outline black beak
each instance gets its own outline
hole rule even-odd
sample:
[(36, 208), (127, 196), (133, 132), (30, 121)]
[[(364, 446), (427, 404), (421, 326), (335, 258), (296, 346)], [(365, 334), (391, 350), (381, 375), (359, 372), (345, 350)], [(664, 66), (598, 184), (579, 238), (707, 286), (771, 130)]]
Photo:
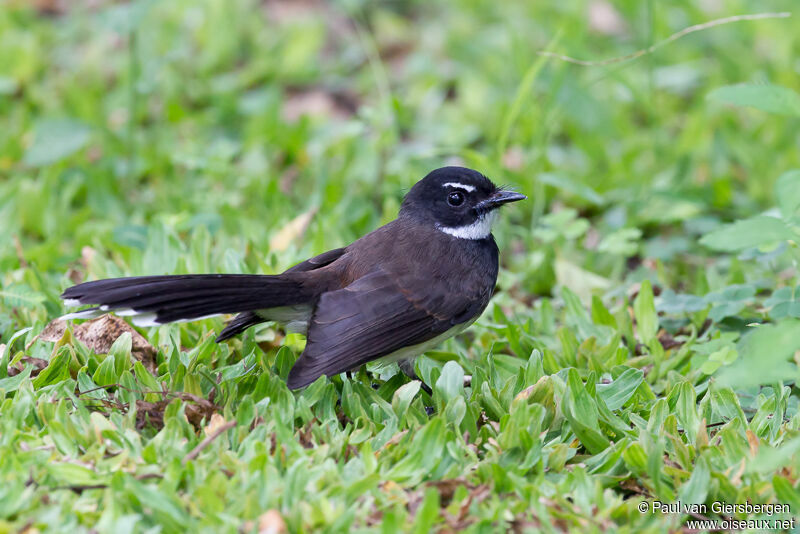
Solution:
[(523, 200), (527, 198), (525, 195), (514, 191), (498, 189), (487, 198), (487, 199), (480, 202), (477, 207), (484, 210), (491, 210), (507, 203)]

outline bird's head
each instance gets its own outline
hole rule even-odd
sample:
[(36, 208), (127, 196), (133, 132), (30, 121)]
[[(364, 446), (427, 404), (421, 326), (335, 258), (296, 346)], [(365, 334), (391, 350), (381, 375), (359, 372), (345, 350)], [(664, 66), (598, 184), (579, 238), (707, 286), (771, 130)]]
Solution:
[(497, 208), (507, 203), (525, 199), (526, 196), (516, 192), (499, 188), (490, 180), (479, 172), (467, 168), (450, 166), (434, 170), (413, 186), (404, 199), (400, 211), (400, 217), (412, 217), (422, 221), (434, 224), (437, 229), (457, 238), (468, 239), (485, 239), (490, 235)]

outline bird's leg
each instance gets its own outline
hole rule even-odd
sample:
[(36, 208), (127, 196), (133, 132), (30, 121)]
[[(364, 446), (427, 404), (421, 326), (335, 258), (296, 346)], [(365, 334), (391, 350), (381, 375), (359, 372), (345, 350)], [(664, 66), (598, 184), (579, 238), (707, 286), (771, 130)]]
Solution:
[(408, 359), (400, 360), (398, 363), (400, 370), (408, 377), (413, 380), (419, 380), (421, 383), (421, 387), (428, 395), (432, 397), (432, 389), (426, 384), (422, 380), (416, 373), (414, 367), (415, 359)]

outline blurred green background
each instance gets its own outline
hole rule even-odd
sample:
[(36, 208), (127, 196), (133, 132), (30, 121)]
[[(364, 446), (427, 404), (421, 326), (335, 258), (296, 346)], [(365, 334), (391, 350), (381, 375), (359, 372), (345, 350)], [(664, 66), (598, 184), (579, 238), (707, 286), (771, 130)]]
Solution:
[[(554, 3), (496, 2), (131, 2), (17, 2), (6, 2), (0, 20), (2, 57), (0, 159), (3, 234), (19, 237), (27, 260), (44, 276), (65, 271), (83, 246), (115, 250), (136, 273), (184, 271), (181, 259), (140, 265), (136, 260), (148, 240), (149, 224), (166, 233), (165, 242), (176, 245), (204, 226), (218, 248), (204, 269), (222, 270), (244, 261), (252, 271), (263, 261), (278, 269), (308, 254), (341, 245), (395, 216), (403, 191), (431, 169), (453, 161), (478, 168), (496, 181), (515, 185), (534, 200), (507, 213), (522, 240), (554, 202), (577, 209), (601, 236), (624, 227), (639, 227), (647, 237), (679, 234), (662, 258), (717, 218), (755, 212), (772, 203), (772, 184), (782, 171), (799, 166), (797, 123), (754, 112), (736, 112), (705, 100), (717, 86), (750, 81), (793, 86), (798, 72), (797, 19), (738, 22), (690, 35), (635, 62), (588, 68), (536, 56), (547, 47), (578, 58), (606, 59), (644, 48), (689, 25), (724, 16), (762, 11), (762, 2), (589, 2), (560, 7)], [(270, 255), (269, 238), (297, 214), (318, 208), (306, 238), (293, 242), (289, 254)], [(6, 275), (19, 267), (17, 256), (4, 248), (0, 266)], [(605, 275), (610, 267), (597, 258), (591, 269)], [(789, 1), (769, 3), (771, 10), (792, 9)]]
[[(772, 375), (726, 384), (773, 388), (711, 394), (709, 376), (741, 354), (774, 353), (784, 365), (794, 349), (794, 322), (753, 350), (739, 340), (749, 324), (800, 316), (792, 287), (797, 282), (795, 241), (781, 233), (730, 244), (743, 228), (721, 226), (775, 209), (794, 181), (775, 182), (800, 164), (800, 88), (800, 14), (793, 0), (505, 2), (470, 0), (392, 2), (288, 0), (131, 1), (4, 0), (0, 9), (0, 343), (8, 344), (0, 374), (0, 417), (4, 418), (8, 489), (27, 501), (0, 508), (0, 530), (88, 528), (100, 519), (102, 529), (155, 527), (253, 530), (265, 510), (279, 508), (291, 530), (379, 527), (372, 505), (401, 528), (458, 528), (437, 510), (449, 499), (439, 485), (422, 496), (386, 497), (401, 486), (412, 493), (422, 480), (467, 477), (470, 492), (485, 485), (493, 490), (459, 517), (460, 492), (451, 512), (472, 528), (539, 528), (533, 518), (556, 512), (558, 530), (638, 522), (640, 528), (676, 527), (679, 518), (640, 516), (622, 496), (674, 497), (701, 464), (695, 485), (710, 484), (706, 498), (779, 497), (800, 506), (796, 468), (773, 488), (769, 460), (732, 486), (720, 482), (747, 452), (746, 426), (777, 448), (797, 432), (796, 392)], [(500, 293), (474, 330), (418, 364), (433, 384), (451, 359), (474, 377), (491, 353), (502, 370), (487, 378), (487, 392), (461, 389), (466, 411), (507, 425), (513, 399), (536, 378), (555, 376), (555, 396), (578, 387), (595, 400), (594, 382), (644, 375), (625, 400), (624, 426), (638, 426), (666, 398), (681, 427), (719, 414), (736, 422), (737, 448), (728, 459), (702, 459), (696, 429), (687, 430), (691, 454), (669, 449), (669, 431), (635, 428), (644, 456), (621, 460), (621, 438), (597, 442), (550, 391), (551, 417), (544, 461), (505, 478), (499, 473), (522, 461), (499, 450), (522, 445), (502, 434), (520, 429), (473, 423), (472, 439), (503, 446), (464, 460), (455, 471), (420, 463), (418, 475), (385, 470), (344, 489), (331, 480), (346, 479), (351, 446), (368, 456), (391, 436), (363, 375), (363, 422), (348, 405), (342, 409), (363, 435), (317, 423), (340, 408), (315, 406), (323, 386), (295, 398), (278, 381), (302, 343), (290, 335), (284, 347), (269, 324), (239, 343), (215, 348), (207, 338), (223, 319), (141, 331), (158, 349), (154, 383), (206, 397), (214, 387), (214, 372), (226, 373), (218, 400), (228, 418), (256, 402), (255, 414), (236, 429), (239, 444), (220, 468), (213, 453), (198, 469), (219, 487), (259, 497), (212, 496), (179, 461), (203, 435), (195, 435), (179, 407), (165, 415), (166, 428), (138, 427), (133, 410), (101, 409), (130, 443), (118, 442), (131, 464), (96, 465), (82, 456), (105, 448), (101, 441), (76, 450), (64, 444), (99, 422), (75, 396), (79, 373), (97, 382), (102, 356), (78, 347), (70, 374), (20, 380), (8, 368), (32, 357), (51, 363), (60, 348), (35, 338), (47, 322), (65, 312), (57, 295), (72, 282), (112, 276), (196, 272), (277, 272), (313, 254), (340, 247), (395, 217), (404, 192), (430, 169), (462, 163), (520, 191), (531, 199), (507, 209), (495, 232), (501, 249)], [(321, 504), (302, 502), (310, 489), (282, 468), (259, 482), (222, 476), (220, 470), (257, 470), (247, 440), (270, 440), (247, 430), (259, 418), (286, 428), (275, 433), (294, 459), (330, 455), (337, 463), (313, 482)], [(635, 60), (586, 67), (538, 54), (544, 50), (598, 62), (647, 48), (688, 27), (725, 17), (770, 11), (793, 16), (730, 23), (691, 33)], [(417, 429), (424, 437), (445, 432), (444, 413), (428, 422), (420, 396), (394, 429)], [(740, 83), (788, 88), (772, 107), (769, 93), (713, 97), (715, 89)], [(42, 470), (47, 461), (89, 461), (95, 474)], [(304, 428), (336, 451), (311, 452), (293, 444)], [(409, 406), (394, 392), (404, 381), (397, 375), (378, 394), (390, 407)], [(110, 485), (104, 489), (50, 492), (75, 478)], [(154, 466), (168, 474), (156, 490), (133, 476)], [(407, 440), (387, 466), (432, 443)], [(756, 429), (752, 420), (780, 409), (787, 419)], [(456, 393), (438, 388), (433, 400), (442, 411)], [(326, 402), (353, 392), (336, 378)], [(20, 452), (20, 440), (50, 449), (39, 455)], [(434, 444), (462, 447), (462, 435), (453, 432)], [(658, 473), (661, 453), (681, 467)], [(35, 488), (23, 485), (30, 469), (45, 482)], [(258, 365), (257, 374), (235, 375), (244, 363)], [(275, 406), (297, 415), (276, 423)], [(642, 335), (641, 324), (649, 316), (655, 331)], [(59, 441), (55, 420), (71, 430)], [(42, 407), (58, 397), (57, 415)], [(135, 373), (121, 365), (114, 380)], [(199, 346), (198, 361), (185, 360)]]

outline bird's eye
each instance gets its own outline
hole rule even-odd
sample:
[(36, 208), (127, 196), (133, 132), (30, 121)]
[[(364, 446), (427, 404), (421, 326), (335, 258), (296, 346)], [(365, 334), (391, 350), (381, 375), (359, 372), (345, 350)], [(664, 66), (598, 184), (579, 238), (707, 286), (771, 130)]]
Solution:
[(454, 191), (449, 193), (447, 200), (449, 205), (455, 207), (459, 206), (464, 203), (465, 198), (463, 192)]

